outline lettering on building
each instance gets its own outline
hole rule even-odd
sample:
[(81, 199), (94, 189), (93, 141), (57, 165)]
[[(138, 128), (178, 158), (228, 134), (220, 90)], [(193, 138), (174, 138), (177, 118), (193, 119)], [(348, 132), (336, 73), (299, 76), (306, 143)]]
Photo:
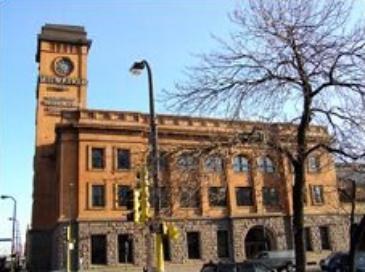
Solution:
[(70, 85), (83, 86), (87, 85), (87, 80), (85, 79), (78, 78), (62, 77), (52, 76), (40, 75), (39, 78), (39, 82), (42, 83), (52, 84), (59, 85)]
[(44, 106), (45, 111), (51, 114), (58, 114), (62, 110), (68, 109), (69, 110), (77, 109), (78, 106), (75, 100), (76, 99), (71, 98), (59, 97), (44, 97), (42, 103), (45, 107)]

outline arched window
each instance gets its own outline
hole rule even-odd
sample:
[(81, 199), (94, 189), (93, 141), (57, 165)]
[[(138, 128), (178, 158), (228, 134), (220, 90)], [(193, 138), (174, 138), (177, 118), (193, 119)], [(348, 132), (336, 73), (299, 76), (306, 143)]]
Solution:
[(209, 156), (205, 161), (205, 168), (207, 171), (216, 172), (221, 172), (223, 169), (223, 163), (222, 158), (216, 155), (211, 155), (213, 156)]
[(178, 166), (182, 169), (186, 170), (193, 169), (197, 168), (197, 161), (192, 155), (188, 154), (183, 154), (178, 158), (177, 162)]
[(248, 172), (249, 170), (249, 163), (247, 158), (242, 155), (239, 155), (234, 158), (233, 167), (234, 171), (237, 172)]
[(273, 173), (275, 170), (274, 165), (271, 159), (265, 156), (266, 157), (262, 157), (258, 158), (258, 167), (261, 172), (268, 173)]

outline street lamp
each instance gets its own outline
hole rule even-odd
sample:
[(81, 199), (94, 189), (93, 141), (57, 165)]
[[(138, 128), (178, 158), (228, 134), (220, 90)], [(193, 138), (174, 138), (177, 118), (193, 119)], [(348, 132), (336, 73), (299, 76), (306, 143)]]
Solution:
[[(159, 220), (160, 212), (160, 194), (158, 177), (159, 169), (159, 164), (157, 144), (158, 138), (156, 124), (156, 118), (154, 106), (154, 98), (153, 87), (152, 72), (149, 63), (145, 60), (134, 63), (130, 69), (130, 72), (135, 75), (140, 75), (146, 67), (148, 79), (149, 99), (149, 111), (150, 109), (149, 118), (150, 124), (149, 145), (150, 149), (148, 161), (149, 167), (151, 171), (152, 175), (153, 189), (153, 194), (154, 220), (152, 220), (152, 232), (156, 233), (155, 257), (159, 255), (157, 252), (161, 252), (162, 247), (162, 243), (158, 243), (161, 239), (158, 229), (161, 229)], [(156, 271), (163, 271), (163, 261), (158, 258), (154, 258), (158, 261), (155, 263)], [(149, 257), (148, 266), (151, 260)], [(149, 267), (150, 272), (151, 267)]]
[(4, 200), (5, 199), (10, 199), (13, 201), (13, 205), (12, 230), (12, 234), (11, 251), (12, 265), (12, 269), (14, 272), (14, 262), (15, 246), (15, 242), (14, 244), (15, 238), (15, 232), (16, 214), (17, 204), (16, 200), (13, 196), (7, 195), (1, 195), (0, 198)]
[(149, 94), (150, 126), (149, 143), (150, 147), (149, 162), (152, 175), (154, 198), (153, 196), (154, 217), (156, 221), (159, 218), (160, 210), (159, 200), (160, 198), (158, 176), (159, 169), (159, 164), (157, 144), (158, 138), (157, 133), (156, 122), (156, 118), (154, 106), (154, 96), (153, 89), (152, 72), (150, 66), (146, 60), (142, 60), (142, 61), (134, 63), (130, 69), (130, 72), (135, 75), (140, 75), (145, 68), (147, 69), (148, 80)]

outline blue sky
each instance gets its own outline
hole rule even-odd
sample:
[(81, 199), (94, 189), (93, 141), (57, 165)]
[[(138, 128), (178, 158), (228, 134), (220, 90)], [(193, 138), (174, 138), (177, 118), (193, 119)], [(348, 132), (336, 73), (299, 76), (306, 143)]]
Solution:
[[(0, 0), (0, 176), (0, 194), (11, 194), (18, 199), (18, 216), (23, 234), (30, 221), (31, 208), (35, 125), (35, 92), (37, 76), (37, 65), (35, 61), (36, 45), (36, 36), (45, 23), (84, 25), (93, 43), (89, 54), (88, 71), (88, 108), (141, 111), (148, 111), (147, 88), (145, 75), (137, 78), (130, 75), (128, 69), (134, 61), (144, 58), (150, 62), (154, 75), (154, 84), (157, 98), (162, 88), (173, 88), (173, 83), (183, 78), (184, 67), (196, 63), (192, 53), (206, 52), (215, 47), (216, 43), (210, 38), (212, 33), (222, 37), (226, 37), (232, 26), (226, 15), (237, 5), (237, 0), (180, 0), (166, 0), (82, 1), (54, 0), (50, 1), (38, 0)], [(12, 211), (11, 201), (0, 201), (0, 238), (11, 236), (10, 223), (8, 219)], [(364, 0), (357, 0), (356, 10), (364, 12)], [(8, 250), (8, 245), (0, 243), (0, 254)], [(157, 105), (158, 112), (166, 112), (162, 105)]]
[[(36, 36), (44, 23), (84, 25), (93, 43), (89, 54), (88, 71), (88, 108), (148, 111), (147, 84), (145, 75), (140, 77), (133, 77), (128, 71), (134, 61), (145, 57), (150, 63), (153, 69), (156, 97), (162, 88), (172, 88), (174, 81), (183, 78), (183, 70), (185, 66), (194, 63), (193, 53), (199, 53), (215, 46), (210, 34), (226, 35), (230, 25), (227, 15), (237, 4), (233, 1), (199, 1), (195, 0), (173, 1), (82, 1), (0, 0), (0, 157), (0, 194), (11, 194), (18, 199), (18, 214), (23, 234), (26, 227), (30, 222), (33, 172), (32, 165), (34, 150), (35, 120), (35, 93), (37, 74), (37, 65), (35, 61), (36, 45)], [(11, 237), (11, 223), (8, 219), (12, 212), (12, 202), (0, 200), (0, 237)], [(10, 248), (4, 242), (0, 247), (0, 254)], [(157, 105), (159, 112), (167, 112), (162, 106)]]

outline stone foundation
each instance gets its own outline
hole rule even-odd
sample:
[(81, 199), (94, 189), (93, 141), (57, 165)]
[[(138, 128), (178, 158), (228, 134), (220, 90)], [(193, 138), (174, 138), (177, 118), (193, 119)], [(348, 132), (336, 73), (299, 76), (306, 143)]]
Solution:
[[(245, 238), (250, 229), (257, 226), (264, 227), (270, 240), (271, 250), (282, 250), (292, 248), (291, 231), (291, 218), (284, 216), (273, 216), (269, 217), (258, 217), (219, 219), (173, 220), (180, 231), (178, 239), (170, 242), (170, 251), (171, 259), (170, 264), (199, 264), (211, 261), (234, 261), (239, 262), (246, 259), (245, 244)], [(78, 269), (88, 269), (94, 267), (91, 263), (91, 235), (101, 234), (106, 235), (107, 243), (107, 266), (119, 266), (118, 253), (118, 234), (129, 234), (133, 241), (133, 263), (127, 266), (145, 266), (147, 259), (147, 240), (148, 236), (147, 229), (129, 222), (99, 222), (79, 222), (73, 229), (77, 235), (76, 240), (76, 246), (73, 252), (73, 268)], [(332, 251), (346, 250), (348, 246), (348, 216), (327, 216), (315, 215), (305, 217), (305, 226), (310, 228), (310, 237), (314, 253), (322, 253), (319, 226), (325, 226), (329, 227), (329, 238)], [(53, 231), (53, 264), (59, 268), (65, 267), (65, 242), (66, 236), (65, 225), (60, 225)], [(200, 260), (188, 260), (186, 232), (197, 231), (200, 235)], [(229, 247), (230, 258), (219, 259), (217, 255), (217, 230), (227, 230), (229, 234)]]

